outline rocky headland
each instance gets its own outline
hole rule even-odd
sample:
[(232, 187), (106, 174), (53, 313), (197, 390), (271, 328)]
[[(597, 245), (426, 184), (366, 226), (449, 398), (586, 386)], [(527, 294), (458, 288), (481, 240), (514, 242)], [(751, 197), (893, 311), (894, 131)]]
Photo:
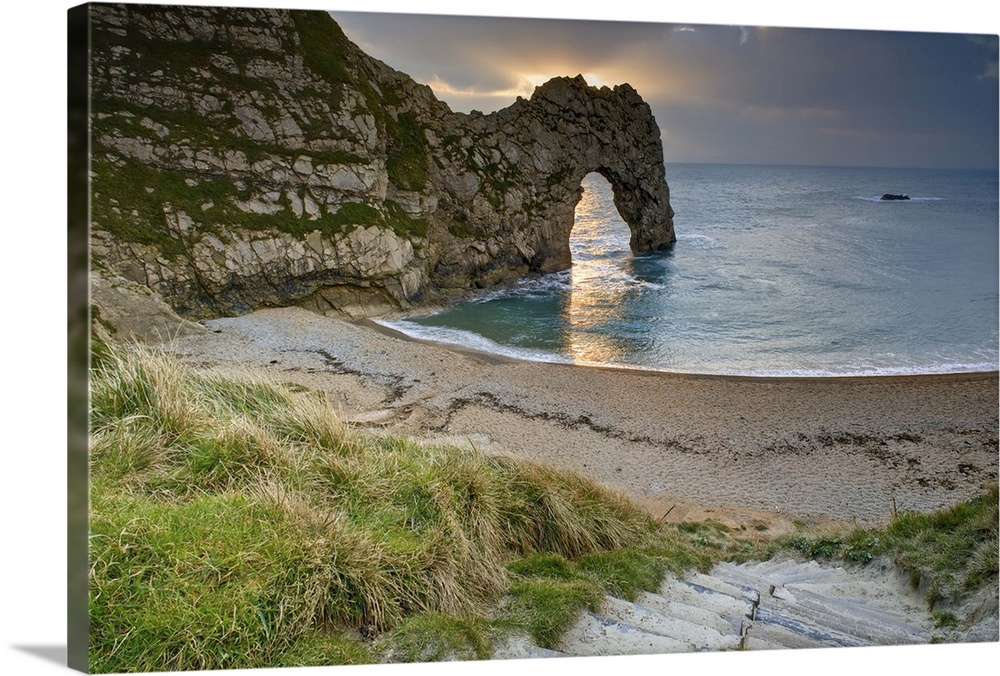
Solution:
[(262, 307), (298, 305), (318, 312), (355, 317), (407, 309), (457, 290), (480, 288), (570, 266), (569, 237), (584, 175), (598, 171), (612, 183), (617, 207), (631, 230), (631, 247), (636, 253), (670, 247), (675, 240), (659, 130), (647, 104), (631, 86), (591, 88), (582, 77), (553, 79), (507, 108), (488, 115), (454, 113), (428, 88), (360, 51), (326, 12), (167, 6), (91, 5), (92, 179), (92, 250), (94, 273), (119, 289), (139, 283), (185, 318), (241, 314)]

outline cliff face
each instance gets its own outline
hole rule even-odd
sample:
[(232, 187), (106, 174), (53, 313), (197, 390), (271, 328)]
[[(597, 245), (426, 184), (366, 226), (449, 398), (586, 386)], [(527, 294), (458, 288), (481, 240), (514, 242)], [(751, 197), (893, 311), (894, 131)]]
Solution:
[(95, 271), (144, 284), (182, 314), (194, 317), (245, 312), (261, 306), (299, 304), (312, 309), (357, 315), (409, 308), (444, 289), (482, 287), (530, 273), (563, 269), (570, 264), (568, 241), (583, 176), (597, 170), (611, 181), (618, 209), (632, 230), (632, 249), (639, 252), (670, 247), (674, 237), (659, 131), (648, 107), (631, 86), (595, 89), (581, 79), (557, 78), (536, 89), (532, 97), (490, 115), (454, 113), (426, 87), (359, 51), (324, 12), (136, 5), (95, 5), (91, 7), (92, 175), (92, 253)]

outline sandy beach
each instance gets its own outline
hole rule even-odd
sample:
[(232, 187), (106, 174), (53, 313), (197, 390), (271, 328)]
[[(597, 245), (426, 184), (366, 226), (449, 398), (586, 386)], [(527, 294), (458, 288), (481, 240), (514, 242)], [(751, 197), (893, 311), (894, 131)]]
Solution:
[(245, 316), (205, 322), (207, 330), (172, 339), (169, 348), (194, 365), (226, 371), (262, 373), (275, 380), (322, 390), (343, 417), (356, 424), (421, 438), (474, 446), (488, 452), (507, 452), (578, 471), (624, 492), (659, 518), (671, 520), (714, 518), (733, 526), (781, 531), (798, 523), (853, 522), (863, 526), (886, 523), (896, 510), (927, 511), (969, 498), (998, 477), (998, 373), (852, 378), (748, 378), (690, 375), (509, 360), (407, 339), (371, 323), (350, 323), (294, 308), (262, 310)]

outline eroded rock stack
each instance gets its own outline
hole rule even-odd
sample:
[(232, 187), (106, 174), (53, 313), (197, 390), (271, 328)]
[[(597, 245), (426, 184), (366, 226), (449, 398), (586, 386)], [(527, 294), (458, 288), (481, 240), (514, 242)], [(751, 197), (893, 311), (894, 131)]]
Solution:
[(583, 176), (597, 170), (613, 184), (617, 207), (632, 230), (632, 249), (637, 252), (667, 248), (675, 241), (659, 131), (648, 106), (630, 85), (597, 89), (578, 78), (557, 78), (536, 89), (532, 97), (490, 115), (453, 113), (430, 89), (361, 52), (324, 12), (142, 5), (91, 5), (92, 167), (92, 253), (96, 274), (122, 277), (148, 287), (184, 315), (195, 317), (242, 313), (258, 307), (296, 304), (355, 316), (408, 308), (445, 289), (483, 287), (531, 273), (562, 269), (570, 265), (568, 240)]

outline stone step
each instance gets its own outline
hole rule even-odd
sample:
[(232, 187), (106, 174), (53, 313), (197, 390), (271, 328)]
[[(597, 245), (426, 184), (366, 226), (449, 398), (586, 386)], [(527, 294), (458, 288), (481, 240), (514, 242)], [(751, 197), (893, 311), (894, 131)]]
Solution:
[(743, 650), (807, 649), (837, 647), (839, 643), (825, 640), (796, 631), (792, 631), (780, 625), (776, 624), (755, 622), (748, 630), (743, 643)]
[(692, 648), (689, 642), (649, 632), (604, 616), (592, 613), (585, 613), (564, 635), (559, 643), (559, 650), (569, 656), (594, 656), (656, 654), (691, 652)]
[(818, 595), (840, 598), (853, 598), (857, 603), (876, 609), (892, 610), (896, 612), (904, 612), (911, 616), (927, 616), (925, 602), (916, 595), (906, 582), (895, 580), (886, 581), (885, 577), (872, 579), (856, 573), (846, 573), (843, 579), (833, 579), (827, 582), (815, 581), (803, 581), (786, 584), (789, 589), (802, 589)]
[(793, 581), (831, 579), (853, 579), (843, 567), (824, 566), (813, 560), (801, 562), (790, 559), (779, 561), (769, 561), (757, 563), (735, 564), (730, 565), (742, 568), (748, 573), (757, 575), (768, 580), (774, 584), (787, 583)]
[[(782, 560), (774, 560), (747, 565), (731, 564), (741, 568), (749, 573), (768, 578), (777, 575), (781, 575), (787, 572), (799, 572), (805, 570), (820, 570), (819, 566), (811, 561), (806, 564), (790, 559), (784, 559)], [(815, 565), (809, 567), (810, 563)]]
[(680, 580), (669, 575), (661, 585), (658, 595), (670, 602), (675, 602), (704, 609), (725, 619), (732, 625), (739, 626), (740, 621), (751, 613), (752, 606), (751, 601), (743, 597), (742, 592), (735, 589), (737, 596), (721, 592), (703, 585), (697, 584), (690, 580)]
[(850, 574), (842, 568), (821, 569), (815, 570), (812, 569), (802, 570), (798, 572), (791, 571), (772, 578), (772, 583), (788, 585), (803, 582), (829, 583), (838, 582), (844, 582), (851, 579)]
[(771, 587), (789, 586), (800, 583), (823, 583), (850, 582), (856, 586), (858, 579), (852, 577), (842, 568), (826, 569), (798, 564), (762, 572), (753, 568), (730, 563), (720, 563), (712, 570), (712, 574), (722, 578), (732, 584), (755, 589), (762, 593), (770, 593)]
[(860, 606), (869, 606), (878, 610), (878, 605), (873, 603), (874, 599), (870, 596), (865, 594), (865, 590), (855, 584), (839, 582), (827, 583), (816, 583), (808, 582), (788, 583), (783, 588), (788, 593), (796, 597), (801, 593), (811, 593), (824, 597), (836, 598), (844, 602), (856, 604)]
[(740, 588), (754, 590), (761, 594), (770, 594), (770, 588), (778, 586), (765, 576), (735, 564), (725, 562), (716, 565), (711, 571), (711, 575)]
[(821, 615), (789, 604), (774, 607), (762, 604), (757, 610), (755, 620), (747, 633), (747, 637), (755, 637), (767, 632), (769, 627), (779, 627), (809, 642), (821, 643), (827, 646), (856, 647), (874, 645), (872, 642), (853, 633), (850, 624), (838, 621), (834, 618), (825, 618)]
[(632, 602), (607, 596), (601, 613), (585, 613), (567, 633), (555, 652), (517, 645), (498, 653), (497, 658), (647, 654), (743, 649), (760, 650), (914, 644), (931, 642), (931, 621), (925, 610), (899, 600), (900, 590), (886, 583), (886, 578), (870, 568), (853, 570), (790, 559), (746, 564), (720, 563), (708, 574), (693, 572), (680, 578), (667, 574), (656, 593), (644, 592)]
[(732, 632), (728, 626), (725, 634), (710, 626), (696, 622), (691, 618), (680, 618), (628, 601), (606, 596), (601, 615), (629, 626), (636, 627), (644, 631), (669, 637), (688, 644), (690, 651), (700, 651), (734, 649), (740, 645), (741, 637), (738, 632)]
[(563, 657), (568, 656), (564, 652), (550, 650), (534, 645), (529, 637), (525, 636), (515, 636), (507, 640), (495, 649), (491, 659), (518, 659), (541, 658)]
[(804, 599), (799, 597), (784, 600), (774, 597), (765, 598), (757, 610), (757, 621), (776, 622), (793, 630), (805, 627), (815, 631), (828, 633), (843, 645), (898, 645), (928, 642), (930, 637), (928, 632), (918, 625), (901, 620), (898, 616), (892, 616), (836, 599)]
[(873, 588), (857, 583), (816, 583), (806, 582), (789, 584), (784, 588), (793, 595), (813, 594), (819, 597), (835, 599), (877, 612), (883, 612), (896, 616), (905, 621), (910, 621), (915, 617), (925, 617), (927, 613), (924, 605), (901, 602), (900, 596), (889, 594), (888, 598), (884, 588)]
[(694, 572), (687, 576), (684, 581), (697, 589), (704, 589), (730, 596), (736, 599), (743, 600), (751, 604), (757, 603), (760, 595), (755, 586), (738, 583), (717, 574), (713, 573), (708, 575), (698, 572)]
[(725, 614), (720, 613), (718, 606), (714, 609), (693, 605), (674, 599), (669, 599), (659, 594), (644, 592), (637, 596), (635, 600), (636, 604), (667, 615), (711, 627), (721, 634), (739, 633), (746, 612), (741, 605), (737, 606), (734, 612), (732, 605), (721, 608)]
[(854, 626), (859, 634), (878, 644), (894, 644), (922, 643), (930, 641), (930, 633), (928, 629), (905, 615), (840, 598), (820, 595), (806, 590), (793, 590), (796, 607), (808, 609), (829, 617), (838, 617)]

